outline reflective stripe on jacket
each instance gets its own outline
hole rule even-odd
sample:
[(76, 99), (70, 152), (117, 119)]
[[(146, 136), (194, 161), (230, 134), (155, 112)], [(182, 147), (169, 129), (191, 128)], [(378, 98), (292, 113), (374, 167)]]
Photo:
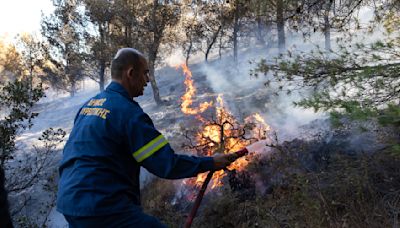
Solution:
[(59, 169), (60, 178), (57, 199), (57, 210), (64, 214), (72, 216), (97, 216), (132, 211), (140, 205), (140, 190), (139, 181), (140, 165), (150, 172), (162, 178), (175, 179), (195, 176), (199, 173), (211, 170), (213, 166), (213, 161), (211, 157), (202, 158), (175, 154), (168, 142), (161, 133), (156, 130), (150, 118), (141, 108), (138, 103), (132, 100), (124, 88), (118, 82), (112, 82), (105, 91), (92, 98), (81, 107), (75, 118), (74, 125), (63, 151), (63, 157)]

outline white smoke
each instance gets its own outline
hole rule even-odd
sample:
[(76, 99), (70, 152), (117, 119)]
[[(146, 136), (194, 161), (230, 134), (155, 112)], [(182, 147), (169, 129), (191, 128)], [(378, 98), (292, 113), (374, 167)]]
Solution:
[(185, 63), (185, 58), (182, 53), (182, 50), (178, 49), (177, 50), (173, 52), (170, 56), (165, 59), (165, 63), (170, 67), (175, 67), (181, 65), (179, 64)]
[[(253, 113), (259, 113), (270, 126), (279, 134), (279, 138), (283, 140), (288, 140), (292, 138), (302, 136), (299, 130), (300, 126), (307, 124), (316, 119), (328, 117), (326, 113), (316, 113), (312, 110), (295, 107), (292, 102), (300, 100), (303, 95), (308, 93), (305, 89), (302, 93), (292, 93), (291, 95), (281, 94), (279, 97), (272, 94), (279, 89), (273, 87), (267, 88), (264, 84), (268, 78), (261, 76), (257, 78), (250, 76), (250, 70), (256, 66), (249, 63), (250, 60), (261, 59), (260, 54), (257, 50), (253, 52), (248, 50), (240, 56), (239, 63), (235, 65), (232, 58), (228, 57), (222, 60), (213, 61), (208, 64), (202, 64), (196, 72), (199, 71), (205, 74), (209, 85), (216, 94), (223, 94), (224, 101), (231, 112), (237, 117), (243, 118)], [(271, 53), (276, 52), (272, 49)]]
[[(278, 133), (280, 138), (284, 140), (289, 140), (295, 137), (302, 137), (300, 127), (308, 124), (317, 119), (327, 119), (329, 114), (322, 112), (315, 112), (311, 109), (306, 109), (294, 106), (293, 102), (298, 101), (311, 93), (306, 89), (288, 95), (283, 93), (278, 96), (272, 94), (279, 89), (273, 85), (267, 88), (263, 85), (267, 81), (267, 77), (261, 76), (255, 78), (250, 76), (250, 70), (255, 68), (256, 64), (249, 64), (250, 61), (257, 63), (261, 58), (271, 61), (279, 55), (277, 47), (268, 48), (254, 45), (254, 44), (245, 46), (239, 39), (239, 43), (243, 48), (238, 51), (239, 53), (237, 63), (233, 59), (233, 49), (226, 50), (221, 57), (215, 51), (210, 55), (209, 62), (188, 66), (192, 68), (194, 80), (196, 80), (196, 73), (206, 75), (207, 82), (216, 94), (224, 94), (224, 99), (228, 107), (237, 117), (243, 114), (246, 115), (256, 112), (263, 116), (266, 122), (274, 128)], [(309, 52), (318, 48), (323, 49), (324, 45), (324, 38), (323, 33), (319, 31), (312, 33), (310, 37), (306, 39), (299, 33), (286, 31), (286, 42), (287, 50), (295, 54), (300, 51), (305, 52)], [(382, 35), (382, 31), (377, 31), (368, 35), (364, 30), (352, 30), (351, 33), (357, 35), (352, 42), (373, 42)], [(373, 12), (371, 8), (364, 7), (359, 10), (358, 17), (361, 23), (366, 24), (373, 19)], [(344, 36), (339, 31), (331, 30), (331, 45), (333, 49), (337, 49), (336, 39)], [(322, 124), (321, 128), (329, 128), (329, 125)], [(175, 54), (171, 59), (178, 59)], [(199, 83), (195, 81), (195, 85)]]

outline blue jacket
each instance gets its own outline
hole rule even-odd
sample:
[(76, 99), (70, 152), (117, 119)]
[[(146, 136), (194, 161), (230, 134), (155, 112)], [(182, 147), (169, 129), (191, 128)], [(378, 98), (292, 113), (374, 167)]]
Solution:
[(137, 102), (130, 98), (126, 90), (118, 83), (112, 82), (105, 91), (94, 97), (84, 104), (76, 115), (72, 131), (64, 148), (62, 160), (59, 169), (60, 178), (57, 199), (57, 210), (65, 215), (76, 216), (97, 216), (134, 211), (140, 206), (140, 196), (139, 175), (141, 165), (150, 172), (162, 178), (175, 179), (195, 176), (199, 173), (213, 169), (213, 161), (211, 157), (198, 157), (175, 154), (168, 142), (161, 133), (156, 130), (150, 118), (142, 109)]

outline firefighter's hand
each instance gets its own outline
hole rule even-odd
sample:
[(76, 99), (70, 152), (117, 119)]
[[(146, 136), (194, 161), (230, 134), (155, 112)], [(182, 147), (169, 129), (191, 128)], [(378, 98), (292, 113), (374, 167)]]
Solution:
[(229, 153), (231, 154), (217, 154), (213, 157), (214, 163), (214, 170), (220, 170), (226, 167), (236, 160), (236, 159), (240, 157), (238, 155), (234, 153)]

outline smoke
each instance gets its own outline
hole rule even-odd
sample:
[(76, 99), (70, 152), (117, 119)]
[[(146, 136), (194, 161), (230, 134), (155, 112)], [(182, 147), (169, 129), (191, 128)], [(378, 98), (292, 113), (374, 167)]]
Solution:
[[(257, 66), (249, 61), (257, 63), (262, 58), (271, 61), (279, 55), (278, 48), (268, 44), (270, 46), (257, 46), (256, 41), (248, 41), (246, 45), (239, 39), (239, 44), (242, 48), (238, 50), (238, 60), (235, 62), (233, 58), (233, 49), (227, 49), (220, 57), (216, 50), (210, 54), (209, 63), (203, 62), (189, 66), (194, 73), (195, 86), (201, 82), (196, 81), (196, 74), (205, 74), (207, 82), (215, 94), (224, 94), (223, 98), (229, 109), (235, 116), (240, 118), (255, 112), (259, 113), (272, 128), (278, 132), (278, 136), (283, 140), (289, 140), (294, 138), (303, 136), (302, 126), (312, 123), (318, 125), (315, 119), (328, 119), (328, 114), (323, 112), (314, 112), (314, 110), (295, 107), (293, 103), (302, 99), (310, 95), (312, 92), (305, 89), (294, 92), (289, 95), (282, 93), (277, 96), (273, 95), (278, 90), (277, 85), (272, 84), (268, 89), (264, 84), (271, 75), (256, 78), (250, 76), (250, 71)], [(293, 53), (304, 52), (309, 52), (324, 47), (324, 36), (322, 32), (318, 31), (312, 33), (306, 40), (300, 32), (293, 32), (287, 29), (286, 34), (286, 42), (287, 50)], [(352, 42), (372, 42), (376, 40), (378, 32), (370, 34), (366, 34), (364, 30), (352, 30), (351, 32), (354, 36)], [(360, 9), (358, 17), (362, 23), (366, 24), (373, 19), (373, 12), (371, 8), (364, 7)], [(343, 33), (331, 31), (331, 45), (333, 49), (337, 49), (336, 39), (344, 36)], [(184, 61), (184, 57), (175, 53), (168, 60), (169, 64)], [(329, 130), (330, 126), (320, 120), (319, 128), (323, 130)], [(195, 62), (200, 62), (198, 59), (190, 58)], [(271, 37), (265, 39), (270, 43)], [(364, 39), (366, 35), (369, 39)]]
[[(265, 58), (263, 51), (257, 50), (242, 50), (238, 63), (236, 65), (231, 57), (227, 57), (221, 60), (216, 60), (209, 63), (192, 66), (192, 70), (205, 74), (208, 83), (212, 89), (216, 94), (222, 94), (225, 102), (230, 112), (240, 119), (245, 117), (253, 113), (259, 113), (270, 126), (277, 132), (280, 139), (287, 140), (301, 136), (300, 127), (317, 119), (323, 118), (327, 118), (327, 113), (315, 113), (313, 110), (300, 108), (293, 105), (293, 101), (298, 101), (309, 93), (306, 89), (289, 95), (285, 94), (278, 96), (274, 94), (279, 89), (273, 86), (267, 88), (264, 84), (268, 79), (263, 76), (256, 78), (250, 76), (250, 70), (256, 67), (254, 64), (250, 64), (250, 61)], [(277, 50), (271, 50), (270, 53), (274, 53)], [(195, 80), (195, 85), (199, 84)], [(272, 58), (273, 54), (268, 57)]]
[(185, 57), (183, 55), (181, 50), (180, 49), (176, 49), (171, 55), (165, 59), (165, 63), (170, 67), (175, 67), (181, 65), (179, 64), (185, 63)]
[(142, 167), (141, 167), (140, 172), (140, 188), (142, 189), (156, 177), (144, 168)]

